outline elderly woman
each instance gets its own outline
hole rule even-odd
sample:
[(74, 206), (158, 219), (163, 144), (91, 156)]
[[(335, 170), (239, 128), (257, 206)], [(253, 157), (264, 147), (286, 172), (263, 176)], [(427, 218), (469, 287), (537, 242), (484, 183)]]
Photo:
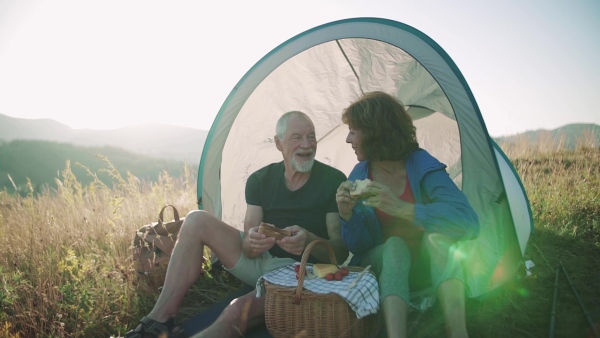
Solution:
[[(452, 245), (458, 241), (477, 237), (479, 230), (478, 218), (465, 196), (456, 186), (445, 170), (446, 166), (418, 146), (415, 127), (401, 102), (392, 96), (382, 92), (372, 92), (365, 95), (344, 110), (342, 120), (350, 127), (346, 142), (351, 144), (359, 162), (350, 173), (348, 181), (341, 184), (336, 196), (342, 227), (342, 238), (353, 255), (351, 264), (364, 266), (371, 265), (379, 278), (383, 314), (388, 337), (405, 337), (407, 333), (407, 318), (410, 291), (431, 285), (436, 289), (445, 318), (447, 334), (451, 337), (467, 337), (465, 314), (465, 296), (463, 276), (460, 264), (451, 253)], [(355, 180), (371, 180), (358, 198), (351, 193), (356, 187)]]

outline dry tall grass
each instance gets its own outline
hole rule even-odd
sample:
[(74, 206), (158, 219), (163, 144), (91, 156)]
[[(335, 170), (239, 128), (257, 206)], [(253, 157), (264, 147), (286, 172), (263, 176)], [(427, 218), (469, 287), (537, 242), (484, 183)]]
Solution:
[(72, 172), (69, 163), (57, 179), (58, 191), (46, 191), (39, 195), (22, 197), (4, 191), (0, 193), (0, 337), (108, 337), (112, 334), (125, 331), (142, 311), (147, 311), (151, 293), (140, 292), (133, 273), (129, 247), (135, 230), (144, 224), (156, 221), (161, 207), (166, 204), (174, 204), (182, 215), (196, 208), (195, 179), (185, 167), (185, 176), (176, 179), (163, 172), (157, 182), (144, 182), (133, 176), (122, 178), (106, 159), (107, 167), (100, 173), (87, 172), (95, 177), (100, 174), (109, 174), (115, 182), (114, 187), (108, 187), (97, 179), (89, 186), (82, 186)]

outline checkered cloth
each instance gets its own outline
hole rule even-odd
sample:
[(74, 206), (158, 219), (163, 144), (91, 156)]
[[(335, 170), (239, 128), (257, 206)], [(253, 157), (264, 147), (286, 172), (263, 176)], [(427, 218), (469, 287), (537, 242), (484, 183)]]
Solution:
[[(354, 280), (358, 276), (359, 272), (351, 272), (340, 281), (328, 281), (323, 278), (319, 278), (309, 279), (305, 277), (303, 286), (305, 290), (324, 294), (333, 293), (337, 294), (347, 301), (350, 307), (356, 314), (359, 319), (368, 315), (377, 313), (379, 306), (379, 293), (377, 280), (373, 274), (369, 272), (366, 273), (359, 279), (354, 287), (350, 289), (347, 288)], [(274, 270), (262, 276), (257, 282), (256, 288), (258, 298), (265, 293), (263, 281), (284, 287), (296, 288), (298, 283), (294, 266), (300, 264), (297, 263)], [(312, 271), (312, 265), (307, 264), (306, 269)]]

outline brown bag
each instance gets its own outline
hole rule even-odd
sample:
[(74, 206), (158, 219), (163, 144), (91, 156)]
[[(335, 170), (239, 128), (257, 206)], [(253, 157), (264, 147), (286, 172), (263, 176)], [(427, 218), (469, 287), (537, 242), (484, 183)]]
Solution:
[[(144, 279), (150, 282), (154, 285), (163, 285), (166, 273), (166, 270), (184, 218), (180, 218), (177, 209), (172, 205), (165, 205), (161, 210), (158, 217), (158, 222), (145, 225), (136, 231), (132, 246), (134, 267), (137, 273), (139, 279)], [(169, 207), (173, 208), (174, 220), (165, 223), (163, 220), (164, 210)]]

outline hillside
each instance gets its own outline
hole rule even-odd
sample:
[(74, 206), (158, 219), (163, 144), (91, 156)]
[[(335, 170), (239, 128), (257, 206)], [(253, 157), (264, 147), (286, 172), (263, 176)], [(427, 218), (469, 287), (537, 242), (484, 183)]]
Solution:
[(77, 146), (86, 146), (95, 147), (110, 146), (120, 148), (135, 153), (162, 159), (183, 161), (198, 164), (208, 132), (204, 130), (161, 124), (151, 124), (108, 130), (74, 129), (51, 119), (27, 119), (15, 118), (0, 114), (0, 141), (27, 140), (40, 140), (71, 144)]
[(510, 136), (498, 137), (493, 139), (504, 149), (519, 148), (535, 148), (541, 150), (552, 150), (561, 149), (572, 150), (582, 146), (586, 147), (595, 148), (600, 147), (600, 126), (595, 124), (571, 124), (552, 130), (545, 130), (543, 129), (530, 131)]
[[(41, 140), (72, 144), (78, 146), (98, 147), (109, 146), (120, 148), (135, 153), (157, 158), (184, 161), (191, 164), (198, 164), (209, 131), (197, 129), (161, 124), (149, 124), (108, 130), (74, 129), (51, 119), (27, 119), (15, 118), (0, 114), (0, 143), (15, 140)], [(600, 147), (600, 126), (593, 124), (570, 124), (553, 130), (534, 130), (508, 136), (494, 137), (495, 141), (503, 148), (509, 150), (513, 148), (546, 150), (567, 149), (574, 149), (578, 146)]]
[[(13, 181), (20, 193), (27, 192), (26, 186), (28, 177), (36, 193), (40, 192), (46, 184), (55, 188), (56, 184), (55, 180), (66, 167), (68, 161), (70, 161), (71, 169), (81, 183), (87, 186), (93, 179), (78, 163), (90, 169), (90, 171), (97, 174), (98, 178), (107, 184), (111, 184), (115, 181), (109, 177), (108, 173), (98, 171), (103, 168), (107, 168), (108, 164), (98, 155), (106, 157), (119, 172), (122, 177), (126, 179), (129, 172), (140, 179), (156, 181), (160, 173), (164, 171), (168, 172), (170, 176), (179, 177), (182, 173), (184, 166), (184, 161), (178, 161), (154, 158), (137, 154), (113, 147), (84, 147), (61, 143), (35, 140), (17, 140), (0, 144), (0, 190), (5, 189), (10, 192), (14, 191)], [(188, 163), (191, 168), (195, 170), (196, 164)]]

